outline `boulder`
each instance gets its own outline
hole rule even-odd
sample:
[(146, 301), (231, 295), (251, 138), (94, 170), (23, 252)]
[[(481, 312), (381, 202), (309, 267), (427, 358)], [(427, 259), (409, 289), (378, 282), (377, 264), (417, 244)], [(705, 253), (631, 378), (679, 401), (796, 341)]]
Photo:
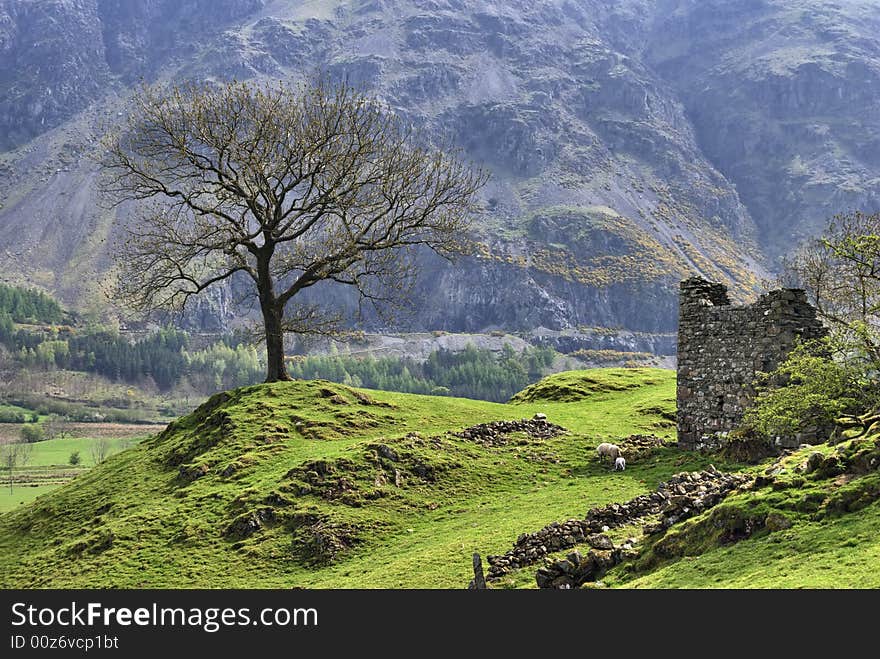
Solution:
[(788, 529), (793, 525), (792, 521), (786, 516), (777, 512), (771, 512), (766, 516), (764, 523), (765, 527), (772, 532)]
[(843, 473), (845, 469), (845, 465), (839, 456), (833, 455), (824, 458), (814, 472), (818, 478), (829, 478)]
[(824, 454), (815, 450), (808, 457), (804, 467), (804, 473), (811, 473), (817, 470), (825, 458)]
[(547, 568), (541, 568), (535, 573), (537, 587), (543, 589), (552, 587), (552, 582), (557, 576), (555, 572)]
[(614, 546), (612, 541), (607, 535), (601, 534), (591, 534), (587, 536), (586, 541), (592, 548), (602, 550), (613, 550)]
[(378, 455), (393, 462), (399, 461), (399, 457), (396, 451), (390, 447), (384, 444), (379, 444), (376, 448)]

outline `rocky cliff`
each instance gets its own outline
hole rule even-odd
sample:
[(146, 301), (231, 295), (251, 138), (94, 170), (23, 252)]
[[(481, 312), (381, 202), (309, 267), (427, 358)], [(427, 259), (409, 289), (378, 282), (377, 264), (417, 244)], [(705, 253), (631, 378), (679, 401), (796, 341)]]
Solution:
[[(105, 127), (124, 111), (126, 92), (139, 79), (297, 77), (318, 68), (366, 87), (427, 132), (452, 138), (492, 172), (475, 232), (476, 252), (454, 264), (427, 259), (414, 313), (401, 321), (401, 328), (454, 330), (613, 327), (642, 332), (668, 332), (675, 327), (677, 281), (693, 272), (729, 284), (735, 297), (749, 295), (780, 253), (836, 209), (879, 206), (879, 11), (871, 2), (768, 1), (581, 1), (397, 0), (298, 2), (240, 0), (131, 3), (114, 0), (0, 0), (0, 191), (0, 273), (7, 278), (27, 278), (84, 307), (100, 305), (96, 292), (109, 267), (107, 240), (128, 210), (102, 207), (94, 191), (93, 147)], [(345, 295), (323, 295), (345, 304)]]

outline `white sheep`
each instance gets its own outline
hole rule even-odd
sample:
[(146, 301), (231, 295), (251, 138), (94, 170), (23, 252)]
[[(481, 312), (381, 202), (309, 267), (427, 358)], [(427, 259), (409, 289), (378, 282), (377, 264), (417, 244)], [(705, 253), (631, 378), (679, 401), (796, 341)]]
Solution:
[(626, 466), (626, 462), (624, 457), (620, 456), (615, 459), (614, 468), (615, 471), (619, 470), (621, 471), (625, 470)]
[(606, 456), (611, 460), (615, 460), (620, 457), (621, 451), (617, 445), (605, 442), (600, 444), (597, 448), (597, 455), (602, 462)]

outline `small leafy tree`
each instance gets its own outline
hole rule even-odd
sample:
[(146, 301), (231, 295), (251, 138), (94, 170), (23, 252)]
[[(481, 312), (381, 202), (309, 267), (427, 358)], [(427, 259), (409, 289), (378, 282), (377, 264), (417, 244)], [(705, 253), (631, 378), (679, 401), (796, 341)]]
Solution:
[(73, 451), (69, 457), (69, 465), (76, 466), (80, 464), (81, 460), (80, 451)]
[(857, 212), (835, 215), (821, 236), (803, 244), (787, 262), (785, 277), (789, 283), (804, 287), (818, 314), (831, 329), (832, 347), (839, 355), (850, 361), (863, 360), (874, 371), (880, 370), (880, 212), (871, 214)]
[(42, 426), (36, 423), (22, 425), (20, 432), (20, 436), (23, 441), (27, 443), (33, 443), (41, 441), (46, 438)]
[(809, 426), (831, 426), (840, 415), (855, 413), (877, 403), (880, 397), (863, 370), (853, 364), (834, 358), (831, 338), (806, 342), (797, 346), (776, 370), (759, 378), (755, 404), (744, 413), (744, 427), (753, 429), (764, 436), (793, 436)]

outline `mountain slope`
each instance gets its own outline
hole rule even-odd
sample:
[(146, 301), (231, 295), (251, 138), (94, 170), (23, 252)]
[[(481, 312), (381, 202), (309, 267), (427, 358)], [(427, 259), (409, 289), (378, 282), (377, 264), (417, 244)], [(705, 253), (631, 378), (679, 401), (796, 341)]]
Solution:
[(880, 20), (880, 6), (870, 0), (848, 0), (832, 3), (807, 0), (730, 3), (723, 0), (665, 1), (660, 4), (645, 60), (677, 89), (704, 153), (735, 187), (758, 227), (759, 242), (772, 257), (785, 253), (795, 241), (820, 230), (832, 214), (855, 209), (876, 210), (880, 207)]
[[(625, 1), (443, 2), (416, 0), (277, 2), (247, 0), (129, 5), (106, 0), (9, 2), (0, 0), (0, 84), (5, 154), (0, 154), (0, 269), (8, 277), (31, 279), (81, 306), (98, 305), (95, 280), (106, 276), (115, 216), (124, 222), (131, 210), (101, 207), (95, 191), (94, 146), (107, 124), (124, 111), (127, 89), (135, 79), (297, 77), (318, 68), (365, 87), (432, 136), (449, 137), (492, 171), (475, 232), (477, 252), (453, 265), (427, 257), (413, 315), (400, 321), (400, 329), (485, 330), (616, 326), (648, 333), (675, 329), (677, 280), (693, 272), (728, 282), (740, 298), (754, 291), (769, 262), (834, 211), (850, 206), (877, 208), (880, 166), (874, 154), (880, 123), (876, 112), (880, 9), (866, 1), (848, 0), (831, 8), (817, 0), (726, 3)], [(222, 325), (232, 317), (228, 289), (208, 301), (192, 322)], [(352, 299), (343, 291), (321, 291), (320, 297), (352, 309)]]

